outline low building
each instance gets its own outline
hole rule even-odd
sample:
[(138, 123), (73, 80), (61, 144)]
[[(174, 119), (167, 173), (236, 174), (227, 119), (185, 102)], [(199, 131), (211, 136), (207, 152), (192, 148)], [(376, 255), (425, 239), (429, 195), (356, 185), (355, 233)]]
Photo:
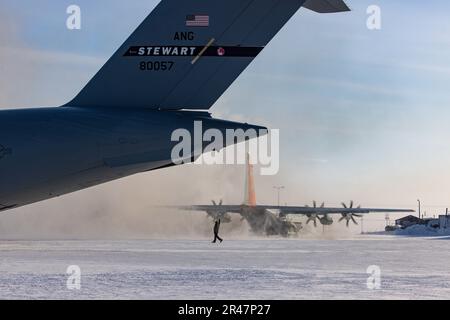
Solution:
[(426, 218), (425, 220), (424, 218), (425, 225), (430, 228), (437, 229), (441, 228), (440, 227), (440, 220), (436, 218)]
[(408, 226), (417, 225), (421, 225), (426, 224), (426, 221), (415, 216), (411, 215), (409, 215), (396, 220), (395, 223), (395, 225), (403, 229), (410, 227)]
[(450, 215), (440, 215), (439, 218), (439, 225), (440, 229), (450, 229)]

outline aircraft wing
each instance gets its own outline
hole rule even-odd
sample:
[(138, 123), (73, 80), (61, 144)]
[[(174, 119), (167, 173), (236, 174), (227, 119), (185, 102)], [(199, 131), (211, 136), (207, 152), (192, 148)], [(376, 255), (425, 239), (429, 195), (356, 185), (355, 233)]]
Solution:
[(210, 211), (216, 211), (220, 210), (221, 212), (232, 213), (241, 213), (244, 206), (240, 205), (219, 205), (221, 206), (213, 205), (193, 205), (191, 206), (175, 206), (174, 208), (187, 211), (201, 211), (205, 212)]
[(379, 208), (355, 208), (333, 207), (327, 207), (319, 208), (321, 207), (293, 206), (260, 206), (270, 210), (276, 210), (284, 214), (347, 214), (358, 214), (381, 213), (397, 213), (414, 212), (414, 210), (406, 209)]
[(219, 210), (223, 212), (234, 213), (241, 213), (243, 209), (271, 210), (278, 211), (283, 214), (301, 214), (305, 215), (312, 214), (317, 214), (321, 215), (328, 214), (358, 214), (381, 213), (401, 213), (414, 212), (414, 210), (406, 209), (376, 208), (354, 208), (332, 207), (325, 207), (321, 208), (319, 207), (295, 206), (278, 206), (264, 205), (250, 206), (252, 207), (241, 205), (222, 205), (218, 206), (214, 205), (194, 205), (190, 206), (176, 206), (175, 208), (188, 211), (217, 211)]

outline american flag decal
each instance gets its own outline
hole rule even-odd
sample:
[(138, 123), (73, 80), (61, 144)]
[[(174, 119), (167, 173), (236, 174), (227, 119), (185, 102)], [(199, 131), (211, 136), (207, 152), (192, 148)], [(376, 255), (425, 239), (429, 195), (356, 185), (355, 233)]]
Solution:
[(186, 26), (191, 27), (208, 27), (209, 25), (209, 15), (187, 15), (186, 18)]

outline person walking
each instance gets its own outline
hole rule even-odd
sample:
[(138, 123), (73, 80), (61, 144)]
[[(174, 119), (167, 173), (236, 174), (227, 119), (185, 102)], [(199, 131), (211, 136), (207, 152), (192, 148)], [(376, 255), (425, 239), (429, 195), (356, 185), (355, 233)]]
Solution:
[(220, 244), (223, 240), (219, 235), (220, 223), (221, 223), (220, 219), (217, 219), (215, 222), (213, 232), (214, 230), (214, 241), (213, 239), (212, 243), (216, 243), (218, 239), (220, 242)]

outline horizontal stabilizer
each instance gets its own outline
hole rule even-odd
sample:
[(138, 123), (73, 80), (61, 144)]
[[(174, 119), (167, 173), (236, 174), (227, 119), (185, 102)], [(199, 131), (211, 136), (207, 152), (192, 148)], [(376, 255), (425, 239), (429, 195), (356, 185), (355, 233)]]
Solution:
[(302, 5), (306, 8), (319, 13), (330, 13), (343, 12), (350, 11), (350, 9), (343, 0), (308, 0)]

